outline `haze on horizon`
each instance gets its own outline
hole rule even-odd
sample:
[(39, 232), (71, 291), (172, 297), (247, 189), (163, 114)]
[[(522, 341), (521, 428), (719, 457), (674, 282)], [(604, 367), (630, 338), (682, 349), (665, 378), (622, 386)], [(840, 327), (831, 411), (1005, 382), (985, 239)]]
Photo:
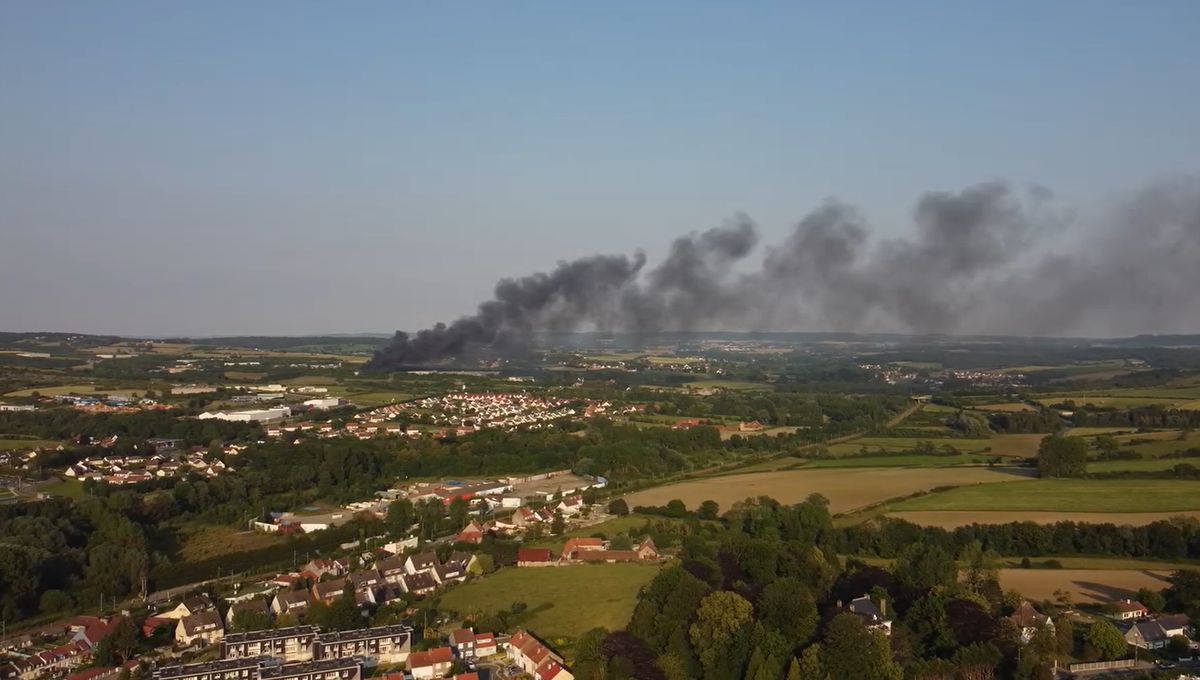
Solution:
[[(795, 6), (614, 3), (586, 7), (548, 3), (427, 7), (367, 3), (345, 8), (316, 4), (7, 3), (0, 7), (0, 290), (0, 331), (68, 331), (148, 336), (381, 332), (418, 329), (473, 313), (502, 277), (518, 277), (591, 255), (647, 253), (647, 272), (671, 260), (677, 237), (718, 227), (744, 213), (755, 221), (755, 243), (788, 244), (797, 225), (836, 198), (856, 208), (876, 243), (922, 243), (919, 204), (929, 192), (960, 192), (1004, 180), (1016, 195), (1053, 193), (1035, 241), (1047, 257), (1097, 247), (1104, 253), (1134, 251), (1065, 283), (1063, 296), (1078, 299), (1097, 281), (1140, 283), (1150, 314), (1138, 318), (1138, 332), (1200, 331), (1188, 308), (1172, 313), (1178, 287), (1198, 276), (1181, 270), (1195, 251), (1200, 94), (1192, 85), (1200, 58), (1193, 32), (1200, 4), (1164, 1), (1151, 3), (1085, 2)], [(837, 330), (837, 316), (773, 318), (774, 330)], [(1133, 237), (1142, 220), (1169, 222), (1160, 242), (1143, 244)], [(759, 265), (738, 255), (728, 281), (754, 281)], [(1103, 335), (1131, 330), (1103, 318), (1076, 326)], [(1004, 327), (1006, 316), (975, 311), (982, 329)], [(840, 309), (837, 298), (818, 297), (821, 308)], [(1145, 206), (1167, 186), (1169, 199)], [(709, 315), (697, 328), (730, 319)]]

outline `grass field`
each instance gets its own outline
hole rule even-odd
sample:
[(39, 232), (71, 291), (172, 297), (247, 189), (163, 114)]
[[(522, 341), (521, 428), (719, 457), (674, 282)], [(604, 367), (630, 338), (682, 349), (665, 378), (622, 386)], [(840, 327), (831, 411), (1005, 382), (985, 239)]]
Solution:
[(1087, 468), (1089, 472), (1141, 471), (1157, 471), (1168, 470), (1182, 463), (1188, 463), (1200, 467), (1200, 458), (1158, 458), (1156, 459), (1124, 460), (1089, 462)]
[(39, 487), (39, 491), (46, 494), (51, 495), (61, 496), (74, 499), (80, 499), (86, 496), (82, 483), (73, 479), (61, 479), (54, 482)]
[(415, 395), (409, 393), (385, 391), (379, 391), (375, 392), (346, 393), (344, 397), (356, 405), (364, 407), (372, 407), (379, 406), (391, 403), (396, 403), (412, 399)]
[(181, 531), (181, 544), (179, 557), (186, 561), (197, 561), (226, 554), (263, 548), (281, 542), (279, 537), (260, 532), (242, 531), (226, 526), (212, 525), (203, 525)]
[(685, 387), (693, 389), (724, 389), (737, 391), (752, 390), (765, 390), (770, 389), (770, 385), (763, 383), (747, 381), (727, 380), (701, 380), (684, 384)]
[(488, 614), (507, 609), (516, 601), (527, 604), (526, 615), (519, 623), (561, 651), (586, 630), (601, 626), (614, 630), (622, 629), (628, 623), (636, 602), (639, 590), (658, 573), (658, 565), (626, 564), (606, 564), (535, 568), (505, 568), (492, 575), (447, 591), (440, 599), (440, 609), (455, 611), (466, 618), (476, 614)]
[(1042, 439), (1045, 435), (996, 435), (988, 438), (974, 439), (952, 438), (935, 438), (923, 439), (919, 437), (863, 437), (827, 447), (831, 454), (836, 456), (859, 453), (864, 447), (869, 451), (874, 452), (880, 449), (887, 451), (902, 451), (909, 450), (924, 441), (932, 442), (935, 446), (950, 445), (964, 453), (986, 453), (992, 456), (1030, 457), (1035, 455)]
[(96, 386), (92, 384), (76, 384), (74, 385), (52, 386), (45, 386), (32, 388), (10, 392), (4, 395), (7, 397), (27, 397), (32, 396), (35, 392), (43, 396), (55, 396), (76, 394), (81, 395), (87, 395), (94, 394), (97, 390)]
[(1071, 521), (1083, 523), (1109, 523), (1132, 526), (1141, 526), (1157, 521), (1181, 516), (1200, 518), (1200, 511), (1113, 513), (1100, 512), (1024, 511), (961, 511), (957, 510), (939, 511), (914, 511), (885, 512), (888, 516), (925, 526), (936, 526), (949, 529), (974, 524), (996, 524), (1014, 522), (1034, 522), (1040, 524), (1050, 524), (1061, 521)]
[(1017, 412), (1032, 411), (1035, 409), (1028, 404), (1020, 402), (1011, 402), (1007, 403), (993, 403), (974, 405), (970, 408), (984, 412)]
[(10, 450), (14, 449), (25, 450), (36, 448), (56, 447), (61, 443), (57, 441), (41, 439), (29, 439), (17, 437), (8, 437), (0, 436), (0, 450)]
[(724, 511), (737, 502), (765, 495), (784, 503), (798, 503), (813, 493), (820, 493), (829, 499), (831, 512), (842, 513), (887, 500), (942, 486), (981, 484), (987, 485), (1019, 479), (1013, 472), (971, 467), (954, 468), (885, 468), (805, 469), (737, 474), (691, 480), (636, 492), (625, 498), (630, 505), (664, 505), (672, 499), (680, 499), (692, 510), (705, 500), (715, 500)]
[[(961, 487), (898, 502), (888, 507), (888, 512), (920, 511), (1025, 511), (1114, 513), (1173, 512), (1200, 510), (1200, 482), (1180, 480), (1117, 480), (1037, 479), (1022, 482)], [(1119, 521), (1119, 515), (1114, 515), (1114, 521)]]
[(941, 456), (909, 455), (875, 456), (861, 457), (857, 456), (828, 459), (801, 461), (800, 465), (805, 469), (840, 468), (897, 467), (913, 467), (936, 468), (986, 464), (989, 455), (973, 455)]
[(1016, 590), (1032, 600), (1055, 599), (1055, 593), (1059, 590), (1070, 593), (1075, 603), (1103, 603), (1134, 596), (1139, 588), (1147, 587), (1158, 591), (1168, 586), (1167, 579), (1171, 571), (1163, 570), (1116, 569), (1001, 569), (1000, 574), (1001, 588)]

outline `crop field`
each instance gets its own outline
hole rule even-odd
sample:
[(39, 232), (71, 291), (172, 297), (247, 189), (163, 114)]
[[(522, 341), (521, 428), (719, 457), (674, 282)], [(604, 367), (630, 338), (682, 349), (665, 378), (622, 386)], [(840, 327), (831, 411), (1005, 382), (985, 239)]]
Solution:
[(766, 495), (784, 503), (798, 503), (813, 493), (820, 493), (830, 500), (830, 512), (843, 513), (887, 500), (943, 486), (972, 485), (976, 484), (989, 485), (1021, 478), (1013, 471), (968, 467), (954, 468), (867, 468), (782, 470), (702, 478), (636, 492), (625, 498), (631, 507), (638, 505), (663, 505), (674, 499), (681, 500), (692, 510), (705, 500), (715, 500), (724, 510), (745, 499)]
[(1026, 511), (1115, 513), (1112, 521), (1117, 521), (1127, 513), (1154, 512), (1170, 513), (1200, 510), (1200, 482), (1183, 480), (1140, 479), (1094, 480), (1072, 479), (1037, 479), (1018, 483), (967, 486), (905, 500), (890, 505), (887, 512), (928, 511)]
[(528, 606), (519, 624), (556, 647), (564, 647), (589, 629), (600, 626), (613, 630), (621, 629), (629, 622), (641, 588), (658, 573), (658, 565), (630, 564), (606, 564), (535, 568), (504, 568), (494, 574), (449, 590), (440, 597), (439, 609), (454, 611), (465, 617), (505, 610), (518, 601)]
[(771, 388), (769, 384), (748, 381), (728, 380), (699, 380), (687, 383), (684, 386), (691, 389), (723, 389), (736, 391), (755, 390), (766, 390)]
[(963, 453), (985, 453), (992, 456), (1034, 457), (1045, 434), (996, 435), (988, 438), (974, 439), (955, 438), (885, 437), (863, 437), (828, 446), (830, 453), (835, 456), (859, 453), (865, 447), (870, 453), (882, 449), (888, 452), (910, 450), (918, 444), (927, 441), (932, 443), (936, 446), (951, 445)]
[(1094, 569), (1000, 569), (1000, 586), (1006, 590), (1013, 589), (1034, 600), (1055, 599), (1055, 593), (1059, 590), (1070, 593), (1075, 603), (1104, 603), (1123, 598), (1134, 597), (1138, 589), (1144, 587), (1160, 590), (1168, 586), (1167, 579), (1170, 574), (1168, 570)]
[(1109, 523), (1132, 526), (1141, 526), (1157, 521), (1181, 516), (1200, 518), (1200, 511), (1162, 512), (1137, 512), (1116, 514), (1103, 512), (1015, 511), (888, 511), (887, 516), (925, 526), (935, 526), (950, 529), (973, 524), (996, 524), (1014, 522), (1034, 522), (1040, 524), (1050, 524), (1061, 521), (1072, 521), (1082, 523)]

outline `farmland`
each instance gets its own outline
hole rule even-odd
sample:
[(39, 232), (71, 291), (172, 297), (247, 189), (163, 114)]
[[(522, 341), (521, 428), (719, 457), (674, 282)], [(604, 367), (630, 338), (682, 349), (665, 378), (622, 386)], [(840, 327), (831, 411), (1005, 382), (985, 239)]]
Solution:
[(1138, 526), (1179, 516), (1200, 518), (1200, 510), (1176, 512), (1139, 512), (1115, 514), (1102, 512), (1042, 511), (930, 511), (915, 510), (887, 512), (887, 516), (925, 526), (936, 526), (950, 529), (973, 524), (995, 524), (1013, 522), (1034, 522), (1040, 524), (1050, 524), (1062, 521), (1070, 521), (1084, 523), (1114, 523), (1123, 525)]
[(783, 503), (798, 503), (813, 493), (820, 493), (830, 500), (830, 512), (843, 513), (887, 500), (943, 486), (972, 485), (987, 485), (1021, 479), (1019, 473), (981, 468), (955, 468), (925, 469), (900, 468), (779, 470), (703, 478), (637, 492), (625, 498), (631, 507), (639, 505), (664, 505), (672, 499), (682, 500), (690, 509), (707, 500), (715, 500), (725, 509), (739, 501), (760, 496), (769, 496)]
[(1001, 588), (1016, 590), (1026, 597), (1034, 600), (1053, 599), (1060, 590), (1071, 594), (1073, 601), (1077, 603), (1103, 603), (1124, 598), (1134, 597), (1139, 588), (1146, 587), (1156, 590), (1165, 589), (1170, 572), (1165, 570), (1095, 569), (1001, 569), (1000, 574)]
[(527, 607), (520, 624), (554, 645), (559, 646), (576, 638), (589, 629), (601, 626), (614, 630), (623, 628), (628, 622), (636, 602), (639, 590), (654, 577), (658, 570), (657, 566), (637, 564), (607, 564), (552, 568), (507, 568), (487, 577), (448, 591), (440, 599), (440, 608), (457, 612), (464, 617), (480, 614), (490, 614), (510, 608), (514, 603), (524, 603)]
[(1200, 511), (1200, 482), (1179, 480), (1141, 479), (1093, 480), (1071, 479), (1037, 479), (1018, 483), (966, 486), (901, 501), (889, 505), (888, 512), (921, 511), (1026, 511), (1119, 513), (1113, 520), (1123, 519), (1125, 513)]
[(923, 442), (929, 442), (939, 447), (949, 445), (964, 453), (985, 453), (994, 456), (1030, 457), (1036, 455), (1038, 447), (1044, 435), (997, 435), (987, 438), (972, 439), (962, 438), (879, 437), (862, 437), (829, 446), (830, 455), (841, 456), (860, 453), (863, 449), (873, 453), (880, 450), (887, 452), (908, 451)]

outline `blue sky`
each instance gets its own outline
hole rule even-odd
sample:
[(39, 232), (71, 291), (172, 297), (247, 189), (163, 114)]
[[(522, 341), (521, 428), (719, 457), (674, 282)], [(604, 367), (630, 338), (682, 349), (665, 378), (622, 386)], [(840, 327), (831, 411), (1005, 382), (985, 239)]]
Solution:
[(140, 334), (309, 333), (408, 330), (470, 312), (498, 278), (552, 267), (556, 261), (600, 252), (663, 251), (675, 235), (716, 225), (740, 210), (756, 219), (770, 242), (830, 195), (859, 205), (884, 233), (903, 233), (918, 195), (998, 178), (1045, 185), (1085, 216), (1158, 176), (1196, 172), (1200, 157), (1199, 2), (676, 3), (654, 2), (552, 3), (48, 2), (0, 3), (0, 330), (62, 330)]

